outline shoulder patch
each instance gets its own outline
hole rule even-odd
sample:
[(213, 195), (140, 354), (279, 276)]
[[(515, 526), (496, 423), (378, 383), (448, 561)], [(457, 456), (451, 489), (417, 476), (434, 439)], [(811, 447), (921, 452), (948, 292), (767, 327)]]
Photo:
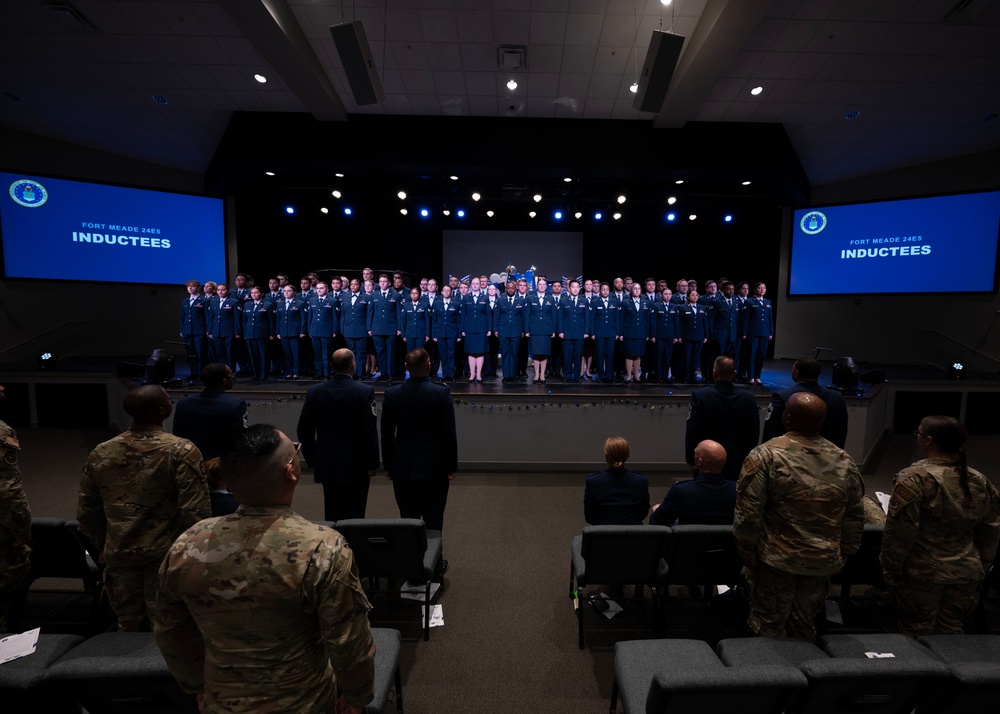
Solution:
[(757, 448), (754, 448), (747, 456), (744, 461), (741, 469), (741, 473), (755, 473), (760, 471), (764, 468), (762, 459)]
[(897, 503), (901, 506), (907, 506), (913, 499), (917, 497), (917, 493), (910, 488), (904, 483), (896, 481), (892, 496), (892, 501)]

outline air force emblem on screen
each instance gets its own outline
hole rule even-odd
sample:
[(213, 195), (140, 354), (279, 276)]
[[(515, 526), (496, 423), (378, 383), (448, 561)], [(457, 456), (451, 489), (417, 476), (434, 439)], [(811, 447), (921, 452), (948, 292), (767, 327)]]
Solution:
[(20, 205), (25, 207), (32, 208), (39, 207), (46, 203), (48, 196), (47, 190), (38, 182), (28, 179), (20, 179), (11, 184), (9, 190), (9, 194), (14, 201)]
[(814, 235), (823, 231), (827, 225), (827, 218), (822, 212), (816, 211), (810, 211), (803, 216), (800, 222), (800, 227), (803, 232), (809, 235)]

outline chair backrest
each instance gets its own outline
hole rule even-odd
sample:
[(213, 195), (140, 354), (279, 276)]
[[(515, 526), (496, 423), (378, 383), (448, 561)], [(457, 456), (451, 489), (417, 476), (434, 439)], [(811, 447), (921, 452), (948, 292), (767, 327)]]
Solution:
[(348, 519), (337, 522), (337, 529), (345, 538), (354, 555), (360, 577), (381, 577), (424, 578), (424, 554), (427, 549), (427, 534), (424, 522), (418, 519)]
[(88, 588), (100, 581), (100, 572), (96, 564), (89, 556), (75, 522), (56, 518), (42, 517), (33, 517), (31, 527), (32, 535), (30, 565), (30, 581), (40, 578), (82, 579)]
[(667, 551), (672, 528), (664, 526), (630, 525), (626, 526), (606, 526), (586, 526), (582, 532), (581, 553), (586, 563), (586, 582), (608, 584), (654, 584), (660, 582), (661, 562)]
[(944, 664), (930, 660), (876, 659), (832, 657), (802, 662), (799, 667), (810, 681), (807, 693), (797, 710), (802, 714), (898, 714), (911, 712), (918, 703), (935, 699), (935, 694), (949, 685), (949, 671)]
[(681, 524), (673, 527), (673, 549), (668, 561), (667, 582), (671, 584), (698, 585), (736, 584), (740, 582), (743, 564), (736, 549), (732, 525)]
[(884, 524), (865, 524), (861, 544), (858, 552), (848, 558), (841, 572), (831, 577), (832, 583), (853, 585), (858, 584), (884, 586), (884, 575), (880, 560), (884, 529)]
[(658, 672), (652, 681), (646, 703), (646, 714), (698, 714), (731, 711), (741, 714), (778, 714), (806, 688), (807, 678), (795, 667), (776, 665), (752, 665), (750, 666), (697, 671), (680, 670)]

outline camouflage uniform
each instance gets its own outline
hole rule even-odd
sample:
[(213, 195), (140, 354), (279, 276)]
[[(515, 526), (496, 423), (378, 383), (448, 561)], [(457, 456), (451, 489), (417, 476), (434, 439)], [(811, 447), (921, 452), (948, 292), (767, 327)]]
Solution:
[(19, 445), (15, 431), (0, 420), (0, 632), (6, 632), (7, 618), (14, 594), (25, 582), (29, 567), (28, 558), (29, 548), (25, 545), (14, 545), (20, 539), (26, 541), (30, 538), (31, 516), (26, 497), (23, 491), (18, 463)]
[(285, 506), (240, 506), (235, 514), (203, 521), (191, 528), (174, 543), (160, 569), (160, 590), (154, 622), (155, 638), (173, 674), (186, 692), (204, 692), (205, 712), (253, 713), (292, 712), (299, 714), (335, 711), (335, 682), (350, 704), (364, 707), (373, 697), (374, 647), (367, 616), (370, 606), (357, 576), (353, 555), (339, 532), (309, 522)]
[(846, 558), (859, 549), (864, 525), (863, 480), (852, 458), (844, 451), (825, 439), (791, 432), (755, 448), (744, 461), (738, 483), (734, 528), (737, 548), (749, 572), (750, 615), (747, 622), (758, 635), (771, 637), (790, 636), (816, 641), (815, 619), (828, 592), (828, 577), (841, 569)]
[(193, 443), (165, 432), (159, 427), (133, 426), (128, 431), (96, 447), (89, 456), (81, 481), (77, 514), (81, 530), (103, 553), (105, 561), (105, 582), (111, 604), (118, 617), (120, 631), (136, 631), (144, 628), (155, 607), (157, 572), (161, 561), (175, 538), (194, 523), (211, 515), (210, 500), (200, 453)]
[(954, 462), (924, 459), (899, 472), (896, 476), (884, 533), (881, 559), (887, 585), (896, 607), (899, 632), (915, 637), (936, 634), (959, 634), (963, 632), (962, 621), (977, 605), (979, 585), (995, 556), (1000, 535), (1000, 492), (979, 472), (968, 468), (967, 493), (963, 490)]

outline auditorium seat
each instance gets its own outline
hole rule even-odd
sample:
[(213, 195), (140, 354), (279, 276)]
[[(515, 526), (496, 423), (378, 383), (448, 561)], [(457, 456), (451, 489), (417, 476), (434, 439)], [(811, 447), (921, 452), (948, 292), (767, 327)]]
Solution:
[(27, 656), (0, 665), (0, 700), (6, 712), (22, 712), (37, 711), (46, 714), (78, 714), (80, 710), (74, 698), (61, 689), (47, 684), (47, 675), (51, 666), (73, 648), (85, 641), (82, 636), (63, 634), (39, 634), (35, 652)]
[(377, 628), (372, 628), (371, 632), (376, 647), (374, 685), (374, 696), (373, 701), (364, 707), (363, 714), (385, 714), (388, 705), (390, 692), (394, 689), (395, 707), (397, 714), (403, 714), (402, 684), (399, 664), (401, 645), (401, 639), (399, 631), (391, 629)]
[(919, 638), (919, 642), (925, 646), (947, 666), (953, 678), (953, 686), (939, 706), (940, 714), (961, 714), (978, 711), (987, 712), (1000, 704), (1000, 635), (955, 634), (951, 635), (936, 635)]

